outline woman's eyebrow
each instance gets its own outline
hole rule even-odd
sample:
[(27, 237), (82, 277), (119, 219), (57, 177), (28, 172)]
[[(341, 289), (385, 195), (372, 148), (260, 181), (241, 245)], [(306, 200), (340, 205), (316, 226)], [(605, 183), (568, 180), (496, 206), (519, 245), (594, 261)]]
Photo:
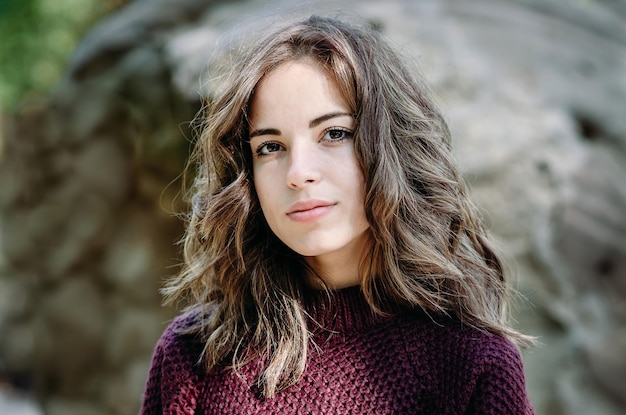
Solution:
[(309, 126), (309, 128), (313, 128), (317, 126), (323, 122), (333, 118), (345, 116), (348, 116), (353, 118), (353, 115), (349, 113), (343, 112), (333, 112), (326, 114), (316, 118), (310, 121)]
[(248, 139), (250, 139), (257, 136), (268, 135), (275, 135), (280, 136), (281, 134), (280, 130), (276, 129), (268, 128), (270, 129), (260, 129), (254, 130), (249, 133)]
[[(317, 117), (309, 122), (309, 128), (313, 128), (326, 121), (334, 118), (346, 116), (353, 118), (352, 114), (344, 112), (333, 112)], [(281, 131), (274, 128), (267, 128), (265, 129), (259, 129), (251, 131), (248, 136), (248, 139), (258, 136), (267, 135), (272, 135), (281, 136)]]

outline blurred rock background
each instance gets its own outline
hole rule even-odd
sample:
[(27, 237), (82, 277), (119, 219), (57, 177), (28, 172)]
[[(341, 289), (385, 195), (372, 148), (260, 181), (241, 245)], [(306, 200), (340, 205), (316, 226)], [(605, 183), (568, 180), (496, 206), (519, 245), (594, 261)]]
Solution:
[[(616, 415), (626, 412), (626, 34), (626, 2), (619, 0), (423, 0), (265, 1), (151, 0), (88, 2), (39, 0), (21, 3), (44, 8), (57, 4), (57, 18), (73, 22), (80, 43), (39, 26), (16, 28), (6, 3), (0, 4), (2, 128), (0, 157), (0, 414), (111, 415), (136, 413), (154, 344), (176, 309), (161, 308), (158, 290), (164, 278), (175, 273), (180, 256), (175, 244), (183, 229), (172, 213), (185, 210), (179, 194), (181, 170), (190, 147), (190, 122), (199, 107), (208, 69), (218, 54), (263, 31), (279, 14), (295, 17), (319, 13), (367, 20), (415, 60), (432, 86), (453, 130), (458, 160), (489, 225), (525, 298), (514, 313), (519, 328), (539, 337), (542, 345), (524, 352), (529, 392), (539, 415), (581, 414)], [(69, 60), (51, 54), (62, 44), (74, 49)], [(38, 67), (30, 67), (23, 53), (37, 51)], [(11, 41), (32, 31), (34, 45)]]

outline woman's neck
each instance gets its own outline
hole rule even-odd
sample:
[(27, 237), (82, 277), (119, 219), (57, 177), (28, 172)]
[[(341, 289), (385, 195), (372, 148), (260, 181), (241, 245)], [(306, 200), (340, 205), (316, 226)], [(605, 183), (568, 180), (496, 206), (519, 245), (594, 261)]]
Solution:
[(340, 250), (316, 256), (305, 257), (305, 260), (322, 281), (310, 281), (310, 284), (316, 289), (327, 288), (334, 290), (360, 285), (362, 278), (360, 270), (360, 263), (369, 246), (369, 237), (366, 232), (360, 238), (356, 239), (348, 246), (346, 246)]

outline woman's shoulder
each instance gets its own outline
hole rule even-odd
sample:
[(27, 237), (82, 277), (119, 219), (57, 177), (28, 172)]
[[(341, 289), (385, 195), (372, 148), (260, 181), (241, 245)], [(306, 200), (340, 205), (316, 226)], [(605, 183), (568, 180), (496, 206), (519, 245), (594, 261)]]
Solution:
[(161, 349), (165, 355), (171, 356), (174, 353), (178, 352), (182, 354), (194, 353), (202, 349), (202, 326), (211, 313), (200, 307), (195, 307), (184, 312), (173, 319), (167, 326), (158, 342), (157, 347)]
[(193, 411), (190, 406), (195, 402), (199, 393), (204, 375), (204, 366), (198, 363), (203, 351), (201, 332), (199, 328), (206, 315), (202, 310), (198, 308), (183, 313), (172, 320), (162, 334), (155, 348), (142, 402), (141, 414), (166, 413), (168, 408), (186, 408), (186, 410)]
[(520, 352), (518, 348), (509, 338), (502, 334), (490, 332), (489, 330), (476, 327), (463, 322), (458, 318), (450, 316), (434, 315), (421, 311), (415, 311), (404, 316), (402, 325), (405, 336), (414, 348), (421, 347), (428, 349), (429, 351), (436, 350), (443, 354), (457, 356), (481, 365), (491, 365), (503, 362), (515, 362), (520, 360)]
[[(407, 384), (413, 383), (417, 389), (427, 391), (428, 398), (440, 402), (446, 402), (450, 394), (454, 395), (458, 401), (476, 410), (466, 412), (471, 414), (500, 413), (532, 414), (525, 390), (525, 384), (521, 354), (516, 345), (504, 335), (470, 325), (453, 316), (441, 315), (417, 309), (411, 309), (395, 316), (395, 320), (387, 322), (384, 327), (386, 339), (394, 343), (388, 347), (396, 351), (395, 355), (402, 363), (403, 367), (410, 368), (404, 377)], [(493, 408), (499, 408), (495, 413)]]

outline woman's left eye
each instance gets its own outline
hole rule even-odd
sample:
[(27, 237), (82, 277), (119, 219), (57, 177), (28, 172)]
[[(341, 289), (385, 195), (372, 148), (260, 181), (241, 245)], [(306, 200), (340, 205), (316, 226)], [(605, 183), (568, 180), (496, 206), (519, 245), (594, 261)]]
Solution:
[(349, 130), (341, 128), (330, 128), (325, 131), (322, 140), (329, 142), (340, 142), (353, 137), (353, 132)]

